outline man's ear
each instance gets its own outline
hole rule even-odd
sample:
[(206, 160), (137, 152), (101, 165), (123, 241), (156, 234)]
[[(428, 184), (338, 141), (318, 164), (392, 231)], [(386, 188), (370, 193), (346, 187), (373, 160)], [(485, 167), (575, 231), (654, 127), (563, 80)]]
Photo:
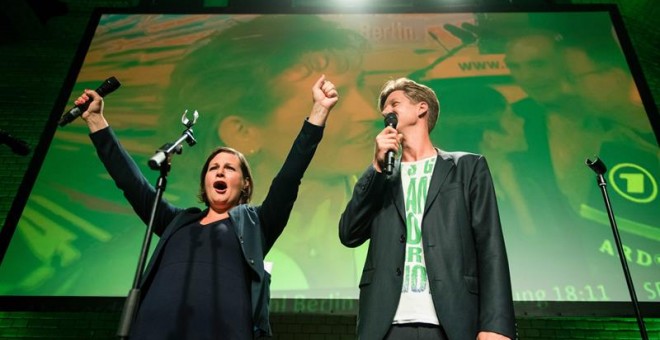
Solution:
[(427, 114), (428, 112), (429, 106), (428, 108), (428, 103), (422, 101), (417, 104), (418, 106), (418, 117), (420, 118)]
[(239, 116), (232, 115), (225, 118), (221, 121), (218, 130), (218, 137), (224, 144), (237, 150), (248, 156), (260, 150), (262, 146), (262, 140), (261, 131), (251, 123)]

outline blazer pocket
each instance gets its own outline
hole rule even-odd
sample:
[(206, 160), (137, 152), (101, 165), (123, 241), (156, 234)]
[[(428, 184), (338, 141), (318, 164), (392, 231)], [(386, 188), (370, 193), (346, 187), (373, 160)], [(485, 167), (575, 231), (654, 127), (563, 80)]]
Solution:
[(359, 289), (365, 286), (368, 286), (372, 282), (375, 271), (374, 269), (369, 269), (367, 270), (363, 270), (363, 271), (359, 285)]
[(467, 288), (470, 293), (477, 294), (479, 293), (478, 282), (478, 281), (477, 277), (471, 276), (464, 276), (464, 280)]
[(463, 183), (461, 182), (452, 182), (454, 183), (449, 183), (444, 185), (440, 188), (439, 192), (446, 192), (458, 189), (460, 189), (463, 187)]

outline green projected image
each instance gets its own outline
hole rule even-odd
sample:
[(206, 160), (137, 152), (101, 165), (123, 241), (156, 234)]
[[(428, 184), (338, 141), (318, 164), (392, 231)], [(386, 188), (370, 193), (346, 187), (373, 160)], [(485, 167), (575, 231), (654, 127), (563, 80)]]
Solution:
[[(405, 76), (431, 86), (439, 96), (442, 111), (432, 136), (436, 146), (449, 151), (465, 151), (484, 154), (493, 173), (510, 264), (515, 301), (629, 301), (629, 296), (595, 174), (583, 163), (597, 154), (608, 167), (608, 187), (639, 301), (660, 301), (660, 207), (658, 195), (660, 152), (650, 121), (659, 119), (656, 109), (643, 104), (608, 12), (580, 12), (552, 13), (267, 14), (199, 14), (193, 15), (101, 14), (67, 106), (86, 88), (94, 89), (107, 77), (115, 76), (123, 85), (105, 99), (105, 114), (119, 138), (153, 184), (158, 176), (146, 163), (158, 147), (179, 137), (184, 128), (180, 121), (184, 110), (197, 110), (201, 116), (193, 130), (198, 143), (174, 157), (164, 198), (179, 207), (204, 206), (196, 200), (200, 170), (206, 156), (215, 146), (228, 145), (244, 152), (252, 166), (255, 182), (254, 203), (259, 205), (310, 108), (310, 87), (322, 72), (337, 86), (341, 98), (325, 128), (324, 138), (303, 180), (288, 226), (266, 258), (272, 276), (271, 295), (276, 298), (355, 299), (368, 244), (356, 249), (343, 248), (338, 239), (338, 221), (359, 175), (372, 163), (375, 137), (384, 125), (376, 104), (381, 85), (387, 80)], [(59, 296), (125, 296), (131, 286), (145, 228), (107, 174), (90, 142), (86, 125), (80, 120), (57, 130), (0, 268), (0, 295)]]

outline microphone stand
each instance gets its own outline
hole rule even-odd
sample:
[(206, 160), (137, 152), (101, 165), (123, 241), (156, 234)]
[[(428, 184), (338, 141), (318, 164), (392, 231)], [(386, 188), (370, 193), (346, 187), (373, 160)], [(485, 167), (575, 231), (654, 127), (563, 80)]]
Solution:
[(173, 143), (166, 143), (157, 150), (155, 155), (151, 157), (148, 163), (149, 167), (153, 170), (161, 170), (155, 187), (156, 191), (156, 195), (152, 207), (149, 222), (145, 234), (132, 287), (125, 301), (120, 319), (117, 335), (120, 339), (128, 339), (130, 332), (131, 326), (138, 308), (140, 297), (140, 285), (152, 237), (153, 225), (157, 210), (158, 205), (166, 188), (167, 176), (171, 167), (171, 159), (174, 153), (181, 154), (182, 150), (182, 144), (185, 140), (191, 147), (197, 143), (193, 135), (192, 127), (196, 122), (199, 114), (195, 110), (193, 121), (189, 121), (186, 117), (187, 109), (182, 116), (182, 123), (186, 126), (186, 130), (183, 131), (182, 136)]
[(618, 254), (624, 273), (627, 285), (634, 309), (641, 336), (643, 340), (648, 340), (648, 335), (640, 310), (636, 294), (630, 272), (623, 250), (622, 243), (609, 198), (606, 188), (607, 184), (603, 175), (607, 170), (605, 165), (597, 156), (594, 160), (586, 159), (585, 163), (596, 173), (598, 186), (601, 188), (602, 194), (612, 230), (617, 248)]
[(0, 145), (5, 144), (11, 149), (13, 153), (23, 156), (27, 156), (30, 152), (30, 148), (28, 144), (24, 141), (13, 136), (2, 129), (0, 129)]

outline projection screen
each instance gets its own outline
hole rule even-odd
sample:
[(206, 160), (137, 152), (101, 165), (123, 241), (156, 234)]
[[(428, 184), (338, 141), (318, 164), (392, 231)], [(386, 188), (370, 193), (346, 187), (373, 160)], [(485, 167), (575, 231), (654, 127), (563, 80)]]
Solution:
[[(383, 128), (383, 118), (375, 103), (382, 84), (391, 78), (408, 77), (433, 87), (439, 97), (442, 111), (431, 138), (439, 149), (485, 154), (493, 173), (511, 270), (515, 301), (626, 301), (630, 300), (595, 174), (585, 164), (585, 159), (599, 156), (608, 167), (606, 179), (639, 301), (660, 301), (660, 207), (658, 203), (659, 147), (651, 122), (658, 122), (657, 107), (643, 94), (646, 86), (631, 70), (621, 30), (615, 29), (609, 10), (555, 12), (512, 12), (295, 14), (156, 14), (100, 13), (90, 41), (81, 50), (85, 56), (78, 73), (67, 104), (53, 112), (59, 116), (85, 88), (94, 89), (107, 77), (115, 76), (123, 85), (105, 99), (105, 114), (120, 140), (153, 184), (159, 173), (148, 168), (147, 161), (162, 144), (176, 140), (184, 129), (180, 119), (185, 110), (200, 112), (198, 124), (193, 128), (198, 144), (174, 156), (164, 198), (179, 207), (203, 206), (197, 199), (201, 166), (211, 149), (224, 144), (244, 151), (253, 168), (256, 188), (253, 203), (259, 205), (311, 106), (311, 85), (323, 73), (339, 87), (340, 100), (326, 126), (324, 138), (306, 175), (288, 225), (267, 258), (272, 276), (272, 298), (355, 299), (368, 244), (353, 250), (339, 243), (337, 223), (358, 177), (372, 162), (375, 135)], [(80, 120), (56, 130), (0, 268), (0, 294), (38, 296), (125, 296), (131, 285), (145, 228), (108, 176), (91, 145), (84, 122)], [(259, 136), (248, 140), (236, 138), (235, 123)]]

